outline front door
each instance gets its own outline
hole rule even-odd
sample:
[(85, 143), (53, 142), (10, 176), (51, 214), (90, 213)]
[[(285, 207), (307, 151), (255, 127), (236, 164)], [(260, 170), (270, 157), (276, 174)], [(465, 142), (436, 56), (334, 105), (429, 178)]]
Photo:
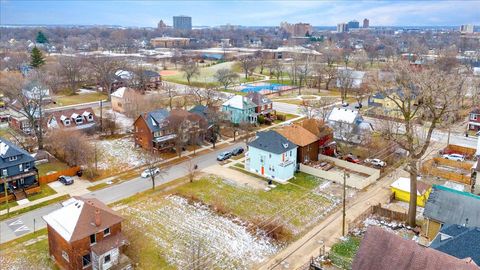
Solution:
[(264, 175), (264, 167), (262, 165), (261, 170), (261, 174)]

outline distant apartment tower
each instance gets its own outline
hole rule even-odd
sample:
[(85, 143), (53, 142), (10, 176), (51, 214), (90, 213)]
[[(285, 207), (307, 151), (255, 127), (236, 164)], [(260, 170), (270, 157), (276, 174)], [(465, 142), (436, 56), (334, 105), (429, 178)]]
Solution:
[(192, 18), (188, 16), (173, 16), (173, 25), (174, 29), (183, 30), (192, 30)]
[(464, 25), (461, 25), (460, 30), (461, 33), (473, 33), (474, 31), (474, 25), (472, 24), (468, 24)]
[(363, 21), (363, 28), (369, 28), (369, 21), (366, 17)]
[(348, 24), (348, 29), (355, 29), (360, 27), (359, 22), (355, 20), (351, 20), (353, 21), (349, 21)]
[(168, 26), (162, 21), (164, 20), (160, 20), (158, 24), (157, 23), (157, 28), (160, 29), (166, 29)]
[(285, 22), (281, 22), (280, 26), (284, 31), (292, 35), (292, 36), (301, 37), (305, 36), (308, 34), (312, 34), (313, 28), (309, 23), (300, 23), (292, 24)]
[(347, 23), (341, 23), (337, 24), (337, 32), (340, 33), (348, 32), (348, 28), (349, 28)]

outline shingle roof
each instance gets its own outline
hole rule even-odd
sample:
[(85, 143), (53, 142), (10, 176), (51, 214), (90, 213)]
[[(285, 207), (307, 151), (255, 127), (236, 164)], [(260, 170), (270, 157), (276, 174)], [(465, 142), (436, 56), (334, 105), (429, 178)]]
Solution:
[(327, 135), (332, 134), (332, 129), (322, 121), (317, 119), (309, 118), (311, 119), (306, 119), (301, 122), (302, 127), (306, 129), (310, 132), (315, 135), (320, 139)]
[(169, 115), (170, 114), (167, 110), (163, 109), (157, 109), (159, 110), (152, 111), (147, 113), (144, 117), (145, 120), (151, 132), (154, 132), (159, 131), (164, 124), (164, 122)]
[[(49, 113), (48, 118), (48, 123), (50, 123), (50, 121), (54, 119), (55, 120), (58, 127), (65, 128), (79, 128), (83, 126), (86, 127), (94, 126), (97, 119), (95, 114), (92, 108), (87, 108), (83, 109), (69, 109), (58, 111), (56, 111)], [(85, 116), (84, 113), (91, 114), (93, 118), (93, 121), (89, 122), (83, 117), (84, 119), (83, 123), (78, 124), (71, 118), (81, 116)], [(65, 126), (61, 120), (62, 118), (66, 118), (72, 120), (69, 122), (71, 122), (69, 126)]]
[[(8, 167), (17, 165), (23, 163), (29, 162), (33, 162), (35, 159), (26, 151), (20, 147), (7, 140), (2, 137), (0, 137), (0, 169), (6, 168)], [(8, 159), (9, 157), (18, 156), (22, 154), (22, 158), (18, 158), (17, 160), (11, 161), (4, 161), (4, 159)]]
[(248, 143), (248, 146), (263, 150), (269, 152), (277, 154), (281, 154), (290, 150), (294, 149), (298, 146), (296, 145), (275, 131), (269, 130), (270, 131), (258, 132), (257, 137), (254, 141)]
[(257, 92), (249, 92), (249, 93), (246, 97), (252, 101), (252, 102), (258, 106), (260, 106), (272, 103), (272, 101), (268, 98), (261, 94)]
[(251, 101), (245, 97), (244, 96), (236, 95), (228, 100), (221, 105), (226, 106), (227, 106), (239, 109), (245, 109), (255, 107), (256, 105)]
[[(63, 203), (63, 207), (54, 211), (43, 217), (46, 223), (59, 234), (68, 242), (71, 242), (82, 239), (101, 230), (111, 227), (113, 225), (121, 222), (123, 218), (97, 199), (91, 198), (74, 197)], [(96, 226), (95, 221), (95, 217), (97, 209), (100, 220), (100, 225)]]
[(412, 240), (408, 240), (375, 226), (370, 226), (367, 231), (362, 241), (359, 249), (353, 261), (352, 270), (384, 270), (388, 269), (403, 270), (453, 270), (479, 270), (473, 263), (468, 263), (464, 261), (436, 250), (429, 248), (422, 247)]
[(473, 228), (469, 228), (459, 225), (447, 225), (442, 228), (436, 238), (432, 242), (430, 246), (432, 248), (450, 255), (460, 259), (470, 258), (478, 265), (480, 265), (480, 227)]
[(286, 126), (281, 128), (277, 130), (276, 131), (281, 135), (295, 144), (299, 146), (306, 146), (315, 142), (318, 141), (318, 137), (310, 132), (306, 129), (301, 126), (297, 125), (293, 125), (289, 126)]
[(465, 224), (468, 218), (468, 226), (476, 226), (480, 227), (480, 197), (467, 192), (463, 192), (437, 185), (433, 185), (431, 194), (430, 194), (425, 207), (424, 216), (428, 218), (433, 219), (442, 223), (453, 224)]

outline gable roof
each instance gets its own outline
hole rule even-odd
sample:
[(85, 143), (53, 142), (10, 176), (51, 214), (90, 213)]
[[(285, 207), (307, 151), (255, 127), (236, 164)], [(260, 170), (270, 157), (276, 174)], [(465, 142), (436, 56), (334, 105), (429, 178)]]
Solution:
[(260, 106), (272, 103), (272, 101), (268, 98), (258, 92), (249, 92), (247, 96), (246, 97), (258, 106)]
[(142, 116), (147, 124), (147, 125), (151, 132), (155, 132), (160, 130), (162, 127), (166, 125), (166, 123), (165, 122), (170, 113), (167, 110), (163, 109), (157, 109), (159, 110), (152, 111), (147, 113), (143, 115)]
[(208, 107), (207, 107), (203, 105), (197, 105), (188, 111), (195, 114), (196, 114), (205, 118), (207, 118)]
[[(2, 137), (0, 137), (0, 169), (6, 168), (12, 166), (14, 166), (22, 163), (31, 162), (35, 161), (35, 159), (26, 151), (22, 148), (16, 145)], [(4, 159), (8, 159), (9, 157), (18, 156), (22, 154), (22, 158), (18, 158), (17, 160), (11, 161), (4, 161)]]
[(234, 96), (221, 105), (231, 107), (243, 110), (244, 109), (255, 107), (256, 105), (251, 101), (247, 98), (243, 96), (239, 95), (236, 95)]
[[(58, 111), (50, 112), (48, 118), (48, 124), (53, 120), (57, 121), (56, 122), (58, 127), (63, 128), (89, 128), (95, 125), (96, 120), (96, 116), (92, 108), (86, 108), (84, 109), (69, 109)], [(77, 118), (78, 116), (87, 117), (90, 113), (93, 117), (93, 121), (89, 122), (84, 119), (83, 123), (78, 124), (71, 118)], [(66, 126), (61, 122), (65, 119), (70, 119), (70, 125)]]
[(338, 122), (342, 122), (350, 124), (354, 124), (355, 120), (356, 120), (358, 115), (358, 111), (347, 108), (342, 108), (337, 107), (333, 108), (328, 117), (328, 121)]
[[(84, 198), (76, 196), (62, 203), (63, 207), (52, 212), (47, 215), (43, 216), (44, 221), (63, 238), (68, 242), (71, 242), (82, 239), (110, 227), (115, 224), (122, 222), (123, 218), (97, 199), (91, 198)], [(100, 225), (96, 226), (95, 221), (95, 217), (97, 210), (100, 218)]]
[(387, 269), (406, 270), (448, 270), (452, 269), (461, 270), (479, 269), (473, 263), (469, 263), (454, 257), (433, 249), (423, 247), (419, 245), (414, 241), (405, 239), (401, 237), (375, 226), (370, 226), (361, 242), (360, 247), (353, 261), (352, 270), (383, 270)]
[(291, 126), (286, 126), (276, 130), (278, 133), (295, 144), (303, 147), (318, 141), (318, 137), (310, 132), (306, 129), (301, 126), (297, 125), (289, 125)]
[(275, 131), (269, 130), (270, 131), (258, 132), (257, 134), (257, 138), (251, 142), (248, 143), (248, 146), (263, 150), (269, 152), (276, 154), (281, 154), (290, 150), (294, 149), (298, 146), (296, 145)]
[(134, 91), (133, 89), (125, 87), (121, 87), (116, 90), (116, 91), (111, 94), (112, 97), (123, 98), (124, 98), (125, 95), (129, 92)]
[(468, 218), (468, 226), (475, 226), (480, 227), (480, 197), (467, 192), (463, 192), (437, 185), (433, 185), (432, 190), (425, 206), (424, 216), (428, 218), (433, 219), (442, 223), (453, 224), (465, 224)]
[(306, 119), (301, 122), (302, 127), (318, 137), (319, 139), (322, 138), (327, 135), (332, 134), (332, 129), (322, 121), (317, 119), (311, 118), (310, 119)]
[(430, 248), (440, 251), (455, 257), (461, 259), (471, 258), (477, 265), (480, 265), (480, 227), (472, 228), (468, 228), (464, 226), (453, 224), (455, 225), (447, 225), (442, 228), (437, 236), (430, 245)]

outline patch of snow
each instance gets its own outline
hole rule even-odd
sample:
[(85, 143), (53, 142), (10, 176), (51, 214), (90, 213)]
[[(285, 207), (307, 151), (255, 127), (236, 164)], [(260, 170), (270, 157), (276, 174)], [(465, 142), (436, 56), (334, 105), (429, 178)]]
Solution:
[(105, 169), (110, 168), (113, 166), (125, 166), (128, 168), (133, 168), (142, 165), (142, 156), (143, 154), (141, 149), (135, 148), (132, 136), (118, 139), (110, 140), (102, 140), (98, 141), (96, 146), (99, 153), (101, 153), (100, 161), (98, 163), (98, 169)]
[(79, 89), (78, 89), (77, 93), (81, 95), (82, 94), (88, 94), (97, 93), (97, 91), (95, 90), (81, 88)]

